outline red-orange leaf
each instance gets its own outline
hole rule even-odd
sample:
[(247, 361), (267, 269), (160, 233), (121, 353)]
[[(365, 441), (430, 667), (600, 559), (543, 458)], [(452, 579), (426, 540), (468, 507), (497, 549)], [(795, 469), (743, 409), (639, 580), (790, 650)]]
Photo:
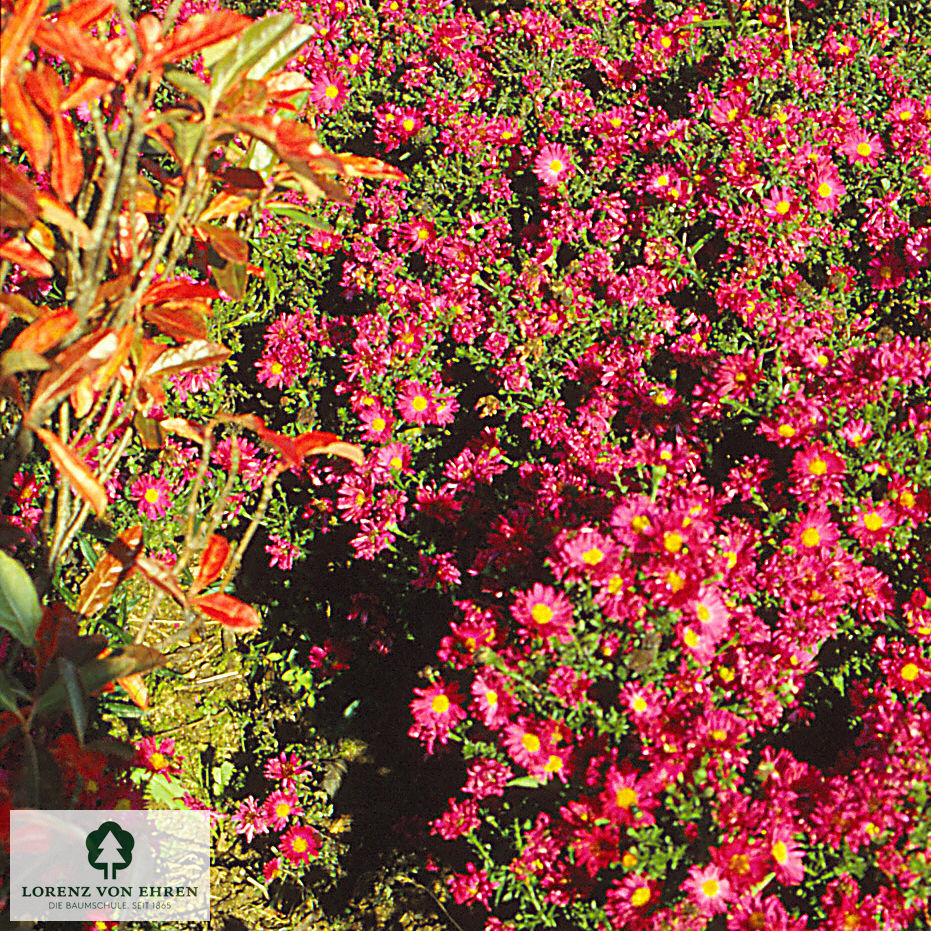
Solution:
[(32, 167), (37, 171), (42, 172), (48, 164), (52, 149), (52, 137), (48, 125), (37, 107), (26, 93), (22, 84), (17, 78), (11, 78), (4, 83), (0, 107), (8, 122), (11, 136), (26, 152)]
[(42, 423), (49, 412), (45, 409), (60, 397), (69, 392), (85, 377), (108, 363), (119, 348), (119, 336), (112, 330), (101, 330), (81, 338), (54, 358), (50, 367), (43, 375), (36, 386), (29, 414), (30, 421), (37, 424)]
[(28, 228), (38, 218), (39, 211), (35, 188), (33, 184), (19, 168), (10, 164), (4, 159), (0, 159), (0, 227), (17, 228)]
[(112, 10), (114, 5), (113, 0), (74, 0), (66, 9), (60, 12), (56, 18), (57, 23), (67, 22), (81, 28), (86, 28), (106, 15)]
[(211, 202), (201, 215), (199, 219), (202, 224), (212, 220), (219, 219), (244, 212), (254, 203), (254, 198), (236, 194), (219, 193)]
[(239, 35), (253, 22), (250, 18), (230, 11), (220, 11), (213, 13), (196, 15), (179, 27), (164, 41), (165, 46), (156, 59), (158, 63), (178, 62), (209, 46)]
[(407, 176), (399, 169), (377, 158), (356, 156), (348, 153), (340, 153), (336, 157), (341, 161), (346, 172), (350, 176), (358, 176), (367, 178), (386, 179), (404, 181)]
[(146, 686), (142, 674), (138, 673), (134, 673), (129, 676), (117, 679), (115, 683), (124, 689), (133, 703), (142, 710), (148, 710), (148, 695)]
[(209, 539), (200, 559), (197, 576), (193, 585), (190, 590), (191, 595), (210, 585), (219, 577), (225, 566), (230, 552), (229, 542), (222, 536), (214, 534)]
[(83, 459), (69, 446), (65, 444), (54, 434), (40, 427), (34, 427), (36, 433), (48, 449), (52, 462), (63, 478), (68, 481), (75, 493), (91, 506), (98, 517), (102, 517), (107, 508), (107, 494), (103, 486), (93, 474)]
[(221, 295), (217, 289), (208, 284), (200, 282), (192, 282), (181, 279), (175, 279), (167, 281), (160, 281), (153, 284), (144, 292), (139, 302), (142, 306), (172, 301), (183, 301), (194, 299), (200, 302), (206, 302), (217, 298)]
[(30, 324), (16, 337), (11, 345), (11, 349), (17, 350), (28, 349), (40, 354), (44, 353), (65, 338), (77, 324), (77, 316), (69, 306), (63, 306), (51, 310)]
[(84, 164), (78, 139), (72, 120), (67, 116), (59, 115), (52, 120), (52, 137), (53, 141), (51, 173), (51, 185), (65, 203), (74, 200), (81, 188), (84, 177)]
[(139, 573), (155, 586), (171, 596), (182, 606), (186, 606), (188, 602), (185, 594), (180, 588), (169, 567), (160, 561), (150, 557), (139, 555), (135, 561), (135, 566)]
[(203, 340), (194, 340), (181, 346), (170, 348), (160, 354), (153, 362), (146, 373), (149, 378), (160, 378), (186, 371), (197, 370), (219, 364), (229, 357), (230, 351), (221, 345)]
[(201, 612), (211, 619), (217, 621), (225, 627), (229, 629), (241, 632), (255, 631), (262, 623), (256, 610), (251, 606), (231, 596), (220, 593), (215, 593), (210, 595), (200, 596), (193, 600), (194, 606)]
[[(302, 458), (308, 455), (335, 455), (348, 459), (358, 465), (364, 464), (364, 455), (362, 450), (359, 446), (339, 440), (334, 434), (312, 432), (300, 434), (294, 438), (294, 444)], [(324, 442), (323, 437), (333, 438)]]
[(93, 570), (83, 583), (74, 609), (78, 614), (88, 617), (92, 616), (109, 602), (111, 596), (120, 583), (128, 577), (133, 570), (135, 561), (141, 550), (143, 534), (140, 524), (122, 531), (98, 560)]
[(0, 41), (0, 79), (3, 83), (4, 90), (7, 83), (15, 82), (14, 73), (23, 59), (40, 22), (47, 5), (47, 0), (20, 0), (14, 4), (2, 31), (2, 41)]
[(195, 229), (201, 236), (208, 240), (215, 250), (222, 258), (240, 265), (245, 264), (248, 258), (248, 246), (234, 230), (205, 223), (197, 223)]
[(28, 275), (38, 278), (51, 278), (54, 272), (53, 266), (37, 249), (20, 237), (7, 239), (0, 244), (0, 258), (8, 259), (22, 268)]
[(65, 59), (70, 64), (89, 74), (109, 80), (114, 77), (117, 67), (106, 45), (90, 37), (88, 33), (73, 23), (68, 21), (56, 23), (43, 22), (35, 32), (34, 42), (44, 50)]
[(170, 418), (160, 422), (161, 429), (167, 432), (176, 434), (201, 445), (205, 442), (207, 436), (207, 432), (204, 427), (182, 418)]
[(205, 340), (207, 336), (206, 322), (202, 314), (192, 308), (175, 306), (159, 305), (145, 309), (143, 313), (143, 319), (180, 343), (190, 340)]

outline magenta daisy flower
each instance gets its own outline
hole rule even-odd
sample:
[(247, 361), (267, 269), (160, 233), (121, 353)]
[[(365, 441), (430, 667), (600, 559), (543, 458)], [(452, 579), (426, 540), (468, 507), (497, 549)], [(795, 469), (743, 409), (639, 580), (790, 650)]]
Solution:
[(166, 738), (159, 742), (153, 737), (147, 737), (140, 740), (136, 745), (136, 765), (143, 767), (153, 773), (161, 773), (165, 775), (179, 775), (181, 771), (179, 764), (183, 758), (175, 755), (175, 740)]
[(882, 253), (873, 257), (869, 263), (868, 268), (871, 285), (878, 290), (885, 290), (899, 287), (905, 280), (906, 276), (904, 263), (893, 251), (887, 250)]
[(302, 826), (294, 826), (281, 838), (279, 846), (281, 853), (292, 863), (308, 863), (310, 858), (318, 854), (322, 846), (319, 835), (316, 831), (311, 828)]
[(569, 176), (573, 171), (571, 160), (571, 152), (566, 146), (557, 144), (548, 144), (541, 149), (534, 162), (534, 172), (542, 183), (552, 186), (559, 184)]
[(443, 744), (447, 743), (449, 731), (467, 716), (461, 706), (461, 696), (455, 683), (447, 684), (441, 680), (426, 688), (415, 688), (414, 691), (419, 697), (413, 700), (410, 706), (415, 722), (408, 731), (409, 736), (421, 740), (425, 743), (427, 752), (432, 753), (435, 742)]
[(410, 423), (417, 425), (422, 425), (434, 422), (436, 403), (432, 389), (428, 386), (415, 381), (406, 381), (400, 387), (397, 399), (397, 408), (401, 416)]
[(137, 504), (138, 513), (149, 519), (157, 519), (166, 513), (170, 505), (170, 487), (168, 483), (163, 477), (142, 476), (130, 487), (130, 496)]
[(855, 130), (849, 134), (838, 150), (841, 154), (845, 155), (851, 164), (864, 164), (874, 168), (878, 163), (878, 159), (885, 153), (884, 147), (878, 136), (868, 134), (861, 130)]
[(799, 844), (788, 831), (780, 830), (775, 833), (769, 847), (777, 880), (786, 885), (796, 885), (801, 882), (804, 876), (803, 852)]
[(254, 797), (250, 796), (241, 802), (237, 810), (231, 817), (231, 821), (236, 833), (244, 835), (247, 843), (251, 843), (255, 835), (268, 833), (269, 829), (264, 806), (259, 806)]
[(320, 75), (311, 88), (309, 95), (312, 102), (321, 110), (327, 112), (332, 112), (340, 109), (346, 101), (348, 94), (348, 89), (340, 78), (325, 73)]
[(683, 890), (687, 893), (703, 915), (710, 917), (715, 914), (726, 910), (727, 903), (731, 897), (731, 888), (729, 882), (725, 879), (719, 867), (712, 865), (702, 868), (696, 865), (690, 869), (688, 878), (683, 885)]
[(519, 593), (511, 610), (512, 615), (521, 627), (529, 633), (536, 634), (546, 639), (554, 635), (563, 643), (571, 642), (572, 612), (571, 605), (567, 597), (550, 586), (546, 586), (536, 583), (530, 591)]
[(308, 765), (304, 762), (294, 753), (289, 754), (283, 751), (276, 757), (270, 758), (266, 763), (263, 771), (266, 778), (279, 781), (285, 789), (293, 788), (298, 777), (308, 770)]
[(297, 798), (292, 792), (279, 789), (272, 792), (266, 800), (264, 806), (267, 821), (271, 827), (277, 830), (283, 829), (290, 818), (303, 814), (303, 810), (300, 805)]

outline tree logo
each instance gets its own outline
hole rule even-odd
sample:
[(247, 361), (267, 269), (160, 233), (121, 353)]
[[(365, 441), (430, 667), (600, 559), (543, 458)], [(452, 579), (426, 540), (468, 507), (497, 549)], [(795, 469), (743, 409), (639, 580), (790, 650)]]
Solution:
[(132, 861), (132, 852), (134, 845), (134, 836), (129, 832), (124, 830), (115, 821), (105, 821), (95, 830), (89, 833), (85, 841), (88, 852), (88, 862), (95, 869), (103, 870), (105, 879), (115, 879), (117, 871), (128, 867)]

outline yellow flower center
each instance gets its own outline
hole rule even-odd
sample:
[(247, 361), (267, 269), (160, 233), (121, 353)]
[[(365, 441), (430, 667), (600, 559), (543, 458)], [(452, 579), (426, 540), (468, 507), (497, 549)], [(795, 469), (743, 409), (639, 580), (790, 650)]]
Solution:
[(283, 370), (283, 364), (279, 362), (275, 362), (271, 364), (270, 370), (272, 374), (280, 374)]
[(160, 500), (161, 495), (159, 489), (153, 487), (146, 490), (143, 497), (146, 503), (153, 504), (157, 504)]
[(912, 111), (905, 109), (900, 110), (898, 115), (900, 120), (904, 121), (908, 121), (912, 119), (913, 115)]
[(331, 84), (326, 87), (325, 94), (327, 98), (332, 100), (337, 98), (340, 92), (340, 88), (336, 84)]
[(284, 818), (288, 816), (291, 810), (290, 806), (287, 802), (281, 801), (276, 804), (275, 813), (278, 818)]
[(819, 457), (817, 457), (809, 463), (809, 472), (813, 475), (820, 476), (825, 474), (827, 470), (827, 464), (825, 460)]
[(794, 436), (797, 431), (791, 424), (780, 424), (777, 431), (779, 435), (785, 438), (790, 438)]
[(168, 758), (160, 752), (156, 752), (151, 755), (149, 761), (150, 768), (156, 771), (160, 771), (168, 767), (169, 763)]
[(531, 616), (534, 622), (541, 625), (549, 623), (553, 617), (553, 611), (549, 606), (543, 603), (535, 603), (531, 610)]
[(429, 403), (428, 399), (421, 395), (417, 395), (412, 399), (411, 405), (414, 411), (419, 413), (423, 411), (428, 407)]
[(670, 181), (669, 177), (665, 174), (660, 174), (656, 179), (655, 183), (657, 187), (665, 187), (669, 185)]
[(819, 545), (821, 539), (819, 531), (813, 527), (808, 527), (801, 533), (801, 541), (805, 547), (814, 547)]
[(562, 161), (558, 159), (554, 159), (550, 161), (548, 166), (550, 171), (554, 174), (559, 174), (563, 170), (564, 166)]
[(716, 741), (723, 741), (726, 739), (727, 735), (725, 731), (720, 729), (715, 729), (711, 731), (711, 737)]
[(594, 566), (599, 564), (604, 558), (604, 554), (597, 546), (593, 546), (582, 554), (582, 559), (587, 565)]
[(672, 43), (671, 38), (667, 36), (663, 36), (660, 40), (660, 44), (663, 48), (667, 49), (671, 47)]
[(415, 124), (414, 120), (409, 117), (402, 120), (402, 126), (405, 131), (410, 132), (414, 130)]
[(788, 851), (785, 843), (780, 840), (773, 844), (771, 850), (772, 854), (777, 863), (785, 863), (788, 858)]
[(651, 527), (648, 517), (642, 515), (638, 515), (633, 518), (631, 522), (631, 526), (636, 533), (643, 533)]
[(544, 771), (551, 773), (559, 772), (563, 768), (564, 764), (562, 758), (552, 753), (544, 766)]
[(818, 196), (822, 198), (826, 198), (830, 196), (833, 190), (830, 184), (826, 182), (821, 182), (817, 188), (817, 192)]
[(621, 864), (626, 869), (630, 869), (637, 865), (639, 861), (636, 855), (633, 851), (625, 851), (622, 857)]
[(867, 529), (874, 532), (882, 528), (883, 524), (883, 520), (880, 514), (874, 511), (871, 511), (864, 515), (863, 522)]
[(665, 580), (671, 591), (674, 593), (681, 591), (685, 584), (684, 578), (678, 573), (671, 569), (667, 574)]
[(401, 469), (403, 464), (402, 459), (398, 456), (394, 456), (389, 460), (389, 464), (392, 469)]
[(648, 887), (642, 886), (635, 889), (632, 894), (630, 900), (632, 905), (639, 908), (645, 905), (650, 899), (650, 891)]
[(731, 667), (722, 666), (718, 672), (720, 678), (723, 682), (728, 683), (734, 680), (736, 673)]
[(862, 157), (867, 157), (871, 154), (872, 150), (870, 144), (866, 142), (859, 142), (856, 147), (856, 154)]
[(689, 648), (693, 648), (699, 643), (699, 638), (696, 632), (690, 628), (685, 628), (683, 635), (683, 641)]
[(634, 805), (638, 803), (638, 797), (636, 791), (628, 787), (624, 787), (617, 790), (615, 798), (617, 806), (625, 810), (629, 810)]
[(920, 669), (915, 663), (909, 662), (904, 665), (900, 670), (900, 674), (903, 680), (910, 682), (914, 681), (920, 673)]
[(527, 752), (533, 754), (539, 752), (541, 745), (539, 738), (535, 735), (530, 733), (525, 733), (521, 739), (521, 745)]
[(777, 213), (781, 215), (787, 214), (791, 208), (791, 205), (789, 201), (783, 199), (778, 201), (775, 208)]
[(308, 841), (302, 836), (298, 836), (293, 839), (291, 846), (294, 853), (304, 853), (308, 848)]
[(709, 898), (713, 898), (718, 895), (720, 887), (719, 882), (713, 879), (707, 879), (701, 886), (701, 890), (704, 895)]
[(642, 713), (646, 711), (648, 706), (645, 700), (642, 696), (637, 696), (632, 700), (631, 706), (634, 711), (638, 713)]
[(444, 694), (436, 694), (431, 701), (431, 710), (436, 714), (444, 714), (450, 707), (450, 702), (448, 697)]
[(492, 689), (487, 689), (485, 694), (485, 698), (488, 705), (493, 707), (497, 705), (498, 701), (498, 697), (496, 691)]
[(698, 603), (696, 610), (696, 614), (700, 622), (707, 622), (711, 615), (709, 608), (704, 603)]
[(387, 424), (385, 420), (380, 417), (376, 417), (371, 424), (372, 428), (377, 432), (379, 432), (385, 429)]
[(681, 535), (676, 532), (669, 531), (665, 534), (663, 543), (665, 550), (671, 554), (678, 553), (681, 549), (684, 541)]

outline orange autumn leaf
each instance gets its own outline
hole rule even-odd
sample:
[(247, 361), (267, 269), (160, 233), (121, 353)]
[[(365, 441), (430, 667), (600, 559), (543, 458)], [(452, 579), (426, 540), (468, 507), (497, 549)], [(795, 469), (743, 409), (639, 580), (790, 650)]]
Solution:
[(251, 606), (234, 597), (220, 593), (216, 593), (198, 597), (193, 600), (194, 606), (209, 618), (218, 622), (226, 628), (240, 632), (246, 632), (256, 630), (262, 623), (256, 610)]
[(229, 542), (221, 535), (213, 534), (208, 541), (200, 559), (197, 576), (191, 589), (191, 593), (197, 592), (213, 583), (221, 574), (229, 556), (230, 550)]
[(86, 462), (69, 446), (61, 441), (56, 435), (41, 427), (34, 427), (35, 431), (48, 450), (51, 459), (59, 473), (69, 484), (77, 495), (90, 505), (98, 517), (102, 517), (107, 507), (107, 495), (104, 487), (91, 471)]

